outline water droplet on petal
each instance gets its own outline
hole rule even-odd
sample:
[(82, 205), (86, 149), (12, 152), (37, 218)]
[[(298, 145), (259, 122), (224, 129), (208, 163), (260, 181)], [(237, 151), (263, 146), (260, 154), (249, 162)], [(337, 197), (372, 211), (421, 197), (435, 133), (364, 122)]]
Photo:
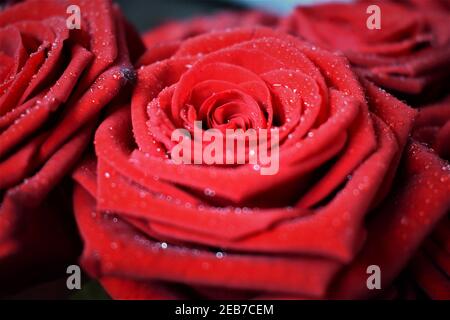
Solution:
[(207, 188), (204, 191), (204, 193), (205, 195), (210, 197), (214, 197), (216, 193), (215, 192), (213, 189)]

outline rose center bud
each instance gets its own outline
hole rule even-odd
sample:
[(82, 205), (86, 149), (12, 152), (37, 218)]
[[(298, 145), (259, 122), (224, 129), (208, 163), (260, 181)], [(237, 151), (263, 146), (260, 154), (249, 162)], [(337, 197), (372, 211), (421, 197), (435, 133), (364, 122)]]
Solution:
[(254, 98), (238, 90), (227, 90), (218, 93), (214, 93), (207, 99), (202, 104), (199, 111), (199, 118), (203, 123), (203, 125), (212, 128), (218, 129), (224, 132), (227, 129), (241, 129), (246, 130), (252, 128), (252, 129), (267, 128), (267, 121), (265, 116), (259, 105), (254, 99)]

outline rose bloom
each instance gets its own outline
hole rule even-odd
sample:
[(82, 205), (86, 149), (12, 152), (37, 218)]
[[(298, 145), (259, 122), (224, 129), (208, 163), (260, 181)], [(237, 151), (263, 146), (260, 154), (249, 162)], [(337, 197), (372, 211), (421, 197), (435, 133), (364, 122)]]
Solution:
[(415, 139), (431, 146), (440, 156), (450, 162), (450, 96), (449, 96), (442, 100), (429, 105), (422, 106), (419, 111), (419, 114), (415, 123), (414, 133), (413, 135)]
[[(449, 299), (450, 286), (447, 277), (450, 272), (450, 266), (448, 252), (450, 252), (450, 223), (448, 214), (435, 229), (433, 233), (424, 243), (414, 259), (412, 260), (410, 269), (413, 277), (420, 286), (431, 298), (438, 299)], [(429, 105), (422, 106), (416, 119), (412, 135), (414, 139), (431, 147), (444, 159), (450, 162), (450, 95), (442, 100)]]
[(278, 17), (261, 11), (225, 11), (207, 16), (202, 16), (189, 19), (185, 21), (169, 21), (147, 32), (143, 36), (143, 40), (147, 47), (150, 48), (163, 42), (184, 40), (190, 37), (217, 30), (235, 27), (248, 27), (258, 25), (275, 27), (278, 23)]
[(227, 11), (221, 12), (208, 16), (202, 16), (193, 18), (183, 21), (169, 21), (143, 34), (142, 39), (148, 49), (144, 58), (147, 64), (163, 58), (168, 58), (178, 49), (179, 42), (188, 38), (210, 32), (216, 30), (222, 30), (227, 28), (259, 26), (276, 27), (279, 23), (279, 17), (264, 12), (247, 10), (248, 11)]
[[(129, 39), (133, 39), (133, 32), (121, 15), (108, 1), (98, 0), (61, 1), (57, 0), (37, 1), (32, 0), (6, 7), (0, 14), (0, 280), (2, 292), (55, 271), (64, 272), (68, 262), (72, 260), (78, 248), (74, 239), (75, 233), (68, 215), (71, 211), (71, 188), (67, 189), (63, 179), (70, 171), (90, 141), (99, 113), (135, 75), (129, 56), (124, 34), (128, 33)], [(81, 11), (81, 29), (69, 30), (65, 22), (70, 15), (66, 12), (69, 5), (77, 5)]]
[[(282, 22), (282, 28), (291, 33), (327, 49), (342, 51), (362, 74), (379, 85), (396, 92), (415, 97), (409, 100), (414, 103), (419, 102), (417, 94), (422, 93), (421, 99), (424, 100), (449, 89), (444, 85), (449, 82), (450, 70), (450, 30), (448, 24), (450, 12), (438, 8), (438, 1), (422, 1), (418, 0), (403, 4), (390, 1), (363, 1), (352, 3), (327, 4), (312, 6), (299, 7)], [(367, 8), (371, 5), (377, 5), (380, 9), (380, 29), (369, 29), (366, 24), (373, 12), (367, 13)], [(431, 2), (436, 5), (425, 4)]]
[[(119, 104), (100, 126), (95, 134), (95, 154), (88, 155), (73, 174), (76, 184), (73, 201), (76, 219), (84, 242), (81, 264), (91, 276), (98, 279), (113, 298), (123, 299), (228, 298), (349, 298), (390, 297), (402, 295), (395, 291), (397, 279), (429, 234), (450, 209), (450, 166), (431, 149), (409, 137), (417, 112), (367, 80), (359, 79), (344, 56), (326, 51), (288, 35), (268, 28), (256, 27), (211, 32), (184, 40), (171, 47), (172, 53), (163, 50), (141, 58), (136, 86), (130, 103)], [(169, 156), (174, 144), (170, 136), (175, 129), (183, 128), (192, 134), (194, 121), (203, 121), (203, 129), (278, 129), (280, 133), (280, 167), (277, 175), (260, 175), (260, 165), (176, 165)], [(367, 288), (367, 268), (373, 264), (381, 268), (381, 291)], [(439, 292), (445, 297), (450, 297), (448, 290)], [(436, 283), (427, 288), (439, 289)]]

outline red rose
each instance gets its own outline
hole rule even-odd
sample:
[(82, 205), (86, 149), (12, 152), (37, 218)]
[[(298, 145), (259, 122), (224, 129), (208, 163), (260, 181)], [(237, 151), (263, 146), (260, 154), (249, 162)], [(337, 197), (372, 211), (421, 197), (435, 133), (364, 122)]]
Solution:
[[(114, 298), (178, 298), (182, 297), (235, 298), (363, 298), (380, 292), (368, 290), (366, 269), (371, 265), (380, 266), (382, 273), (382, 288), (386, 289), (403, 269), (426, 237), (450, 207), (448, 196), (450, 189), (448, 166), (429, 149), (408, 138), (416, 112), (368, 81), (358, 79), (349, 67), (346, 58), (328, 52), (281, 33), (265, 28), (242, 28), (210, 33), (189, 39), (177, 46), (170, 58), (140, 67), (131, 105), (121, 106), (103, 122), (95, 134), (96, 157), (88, 157), (73, 175), (77, 183), (74, 195), (75, 215), (85, 244), (82, 260), (84, 268), (101, 282)], [(193, 134), (193, 120), (202, 120), (203, 130), (216, 129), (221, 132), (229, 128), (279, 130), (279, 172), (274, 175), (260, 175), (262, 164), (253, 165), (248, 162), (240, 165), (175, 164), (172, 154), (174, 143), (170, 138), (175, 128), (183, 128), (187, 134)]]
[(424, 106), (419, 110), (419, 114), (415, 123), (414, 134), (414, 138), (419, 141), (427, 144), (433, 147), (434, 150), (443, 158), (450, 161), (450, 95), (448, 97), (439, 102), (430, 105)]
[[(433, 299), (448, 299), (450, 296), (450, 285), (447, 277), (450, 272), (450, 265), (448, 257), (448, 252), (450, 252), (450, 223), (448, 215), (447, 215), (423, 245), (421, 249), (416, 255), (411, 264), (411, 273), (415, 281), (419, 283), (420, 287)], [(414, 139), (430, 146), (444, 159), (450, 162), (450, 96), (441, 101), (430, 105), (424, 106), (419, 109), (419, 113), (414, 126), (413, 135)]]
[[(444, 11), (433, 10), (431, 6), (424, 8), (417, 8), (388, 1), (363, 1), (358, 3), (346, 4), (327, 4), (308, 7), (299, 7), (287, 18), (283, 22), (283, 27), (292, 33), (325, 48), (344, 52), (354, 66), (360, 69), (361, 73), (381, 86), (401, 93), (410, 94), (426, 93), (429, 97), (432, 91), (445, 90), (445, 84), (450, 74), (450, 30), (448, 26), (449, 14)], [(367, 13), (367, 8), (375, 3), (380, 9), (380, 29), (368, 29), (367, 22), (373, 12)], [(418, 102), (417, 97), (411, 101)]]
[(278, 17), (259, 11), (246, 11), (236, 12), (226, 11), (208, 16), (197, 17), (186, 21), (176, 21), (168, 22), (156, 28), (151, 30), (143, 35), (143, 40), (148, 48), (161, 44), (163, 42), (183, 40), (198, 35), (216, 30), (237, 27), (248, 27), (257, 25), (266, 26), (275, 26), (278, 22)]
[(143, 35), (143, 40), (148, 50), (142, 58), (142, 63), (147, 64), (154, 62), (158, 59), (171, 56), (179, 45), (179, 42), (188, 38), (213, 31), (236, 27), (266, 26), (271, 27), (275, 27), (279, 22), (278, 17), (270, 14), (259, 11), (242, 11), (238, 12), (227, 11), (208, 16), (197, 17), (186, 21), (176, 21), (168, 22), (156, 28), (149, 31)]
[(450, 250), (450, 232), (449, 234), (450, 223), (448, 214), (423, 244), (421, 248), (412, 260), (410, 264), (410, 272), (415, 283), (432, 299), (448, 300), (450, 296), (450, 285), (447, 277), (450, 272), (450, 266), (448, 254)]
[[(90, 140), (96, 120), (101, 109), (117, 95), (119, 91), (135, 74), (129, 59), (127, 46), (124, 35), (125, 29), (123, 18), (108, 0), (59, 0), (37, 1), (30, 0), (7, 8), (0, 13), (0, 266), (0, 291), (8, 290), (10, 284), (17, 285), (44, 272), (50, 273), (59, 266), (58, 262), (72, 260), (75, 248), (70, 233), (70, 220), (67, 215), (70, 211), (70, 189), (64, 189), (60, 182), (70, 171)], [(70, 30), (66, 20), (69, 18), (68, 7), (77, 5), (81, 14), (80, 29), (75, 25)]]

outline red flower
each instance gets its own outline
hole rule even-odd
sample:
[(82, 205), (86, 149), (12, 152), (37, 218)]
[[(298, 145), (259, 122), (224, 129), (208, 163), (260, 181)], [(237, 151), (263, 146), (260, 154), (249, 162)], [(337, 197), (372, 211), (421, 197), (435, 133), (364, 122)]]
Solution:
[(414, 138), (421, 142), (426, 143), (429, 145), (443, 158), (450, 161), (450, 95), (448, 97), (439, 102), (420, 108), (418, 117), (415, 123)]
[[(382, 289), (387, 288), (402, 270), (438, 221), (449, 209), (449, 167), (429, 149), (408, 138), (416, 112), (368, 81), (357, 79), (343, 56), (333, 54), (281, 33), (265, 28), (241, 28), (209, 33), (186, 40), (175, 46), (168, 58), (160, 60), (156, 55), (140, 68), (130, 108), (127, 104), (119, 108), (104, 121), (96, 132), (96, 157), (87, 158), (74, 174), (77, 184), (74, 195), (75, 214), (85, 245), (81, 263), (88, 272), (99, 279), (114, 298), (177, 298), (181, 297), (234, 298), (364, 298), (380, 292), (367, 290), (367, 266), (378, 265), (382, 272)], [(174, 147), (171, 137), (174, 129), (183, 128), (192, 135), (194, 119), (203, 121), (203, 129), (278, 129), (280, 133), (280, 166), (278, 174), (265, 176), (259, 173), (260, 165), (176, 165), (170, 155)]]
[(266, 26), (276, 26), (278, 22), (278, 17), (259, 11), (245, 11), (237, 12), (225, 11), (213, 15), (197, 17), (186, 21), (176, 21), (168, 22), (156, 28), (149, 31), (143, 35), (143, 40), (148, 48), (170, 41), (175, 41), (184, 40), (191, 37), (216, 30), (237, 27), (248, 27), (257, 25)]
[[(411, 273), (420, 286), (432, 299), (448, 299), (450, 296), (450, 285), (447, 277), (450, 272), (450, 262), (448, 254), (450, 251), (450, 231), (449, 217), (447, 215), (424, 244), (411, 263)], [(450, 96), (441, 101), (423, 107), (419, 109), (419, 113), (414, 126), (413, 135), (414, 139), (430, 146), (444, 159), (450, 161)], [(449, 168), (448, 162), (445, 168)]]
[(210, 32), (214, 30), (221, 30), (236, 27), (243, 27), (262, 26), (275, 27), (279, 22), (278, 17), (270, 14), (259, 11), (241, 11), (239, 12), (225, 11), (213, 15), (197, 17), (184, 21), (174, 21), (168, 22), (156, 28), (149, 31), (143, 35), (143, 40), (148, 50), (146, 54), (143, 58), (146, 64), (150, 63), (162, 58), (171, 56), (179, 45), (179, 42), (188, 38)]
[[(446, 89), (444, 85), (450, 76), (450, 31), (448, 27), (449, 13), (442, 10), (436, 10), (431, 6), (421, 6), (417, 8), (411, 5), (404, 5), (388, 1), (363, 1), (352, 4), (327, 4), (308, 7), (299, 7), (287, 18), (283, 22), (284, 29), (318, 45), (331, 50), (338, 50), (344, 52), (354, 66), (360, 69), (361, 73), (384, 87), (401, 93), (412, 94), (424, 93), (429, 96), (439, 89)], [(380, 7), (380, 29), (369, 29), (366, 25), (370, 15), (366, 10), (372, 3)]]
[[(8, 290), (10, 284), (16, 285), (44, 272), (49, 273), (57, 268), (59, 261), (67, 261), (73, 257), (75, 248), (68, 230), (70, 203), (69, 189), (63, 189), (60, 183), (70, 171), (89, 142), (100, 110), (109, 103), (135, 74), (129, 59), (127, 46), (124, 35), (125, 25), (121, 14), (107, 0), (49, 0), (43, 1), (32, 0), (5, 8), (0, 14), (0, 276), (1, 290)], [(81, 12), (80, 29), (69, 30), (65, 20), (69, 18), (67, 11), (70, 5), (77, 5)]]

